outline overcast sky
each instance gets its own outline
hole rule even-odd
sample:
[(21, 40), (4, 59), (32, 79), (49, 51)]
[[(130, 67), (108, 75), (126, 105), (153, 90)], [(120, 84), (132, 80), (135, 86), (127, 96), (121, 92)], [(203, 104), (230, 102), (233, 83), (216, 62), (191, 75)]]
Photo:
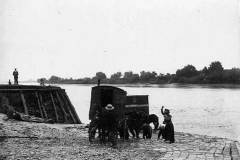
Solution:
[(77, 78), (95, 75), (97, 71), (104, 71), (108, 76), (112, 73), (119, 71), (123, 72), (131, 70), (135, 72), (140, 72), (141, 70), (152, 71), (157, 71), (157, 73), (175, 73), (176, 70), (188, 64), (193, 64), (197, 69), (201, 69), (216, 60), (221, 61), (225, 68), (240, 67), (240, 44), (239, 7), (238, 0), (0, 0), (0, 81), (6, 81), (13, 78), (12, 73), (15, 67), (19, 69), (19, 76), (20, 80), (36, 79), (40, 77), (48, 77), (52, 75)]

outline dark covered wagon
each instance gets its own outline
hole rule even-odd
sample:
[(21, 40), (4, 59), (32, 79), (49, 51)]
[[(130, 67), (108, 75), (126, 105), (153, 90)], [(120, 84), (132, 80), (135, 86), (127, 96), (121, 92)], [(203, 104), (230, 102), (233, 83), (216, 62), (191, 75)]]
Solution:
[(148, 95), (135, 95), (127, 96), (127, 92), (117, 87), (112, 86), (100, 85), (102, 86), (98, 86), (92, 87), (91, 96), (90, 108), (89, 113), (89, 119), (92, 120), (97, 111), (101, 113), (104, 107), (109, 104), (112, 104), (115, 108), (118, 115), (118, 118), (123, 118), (126, 113), (134, 111), (142, 111), (146, 113), (147, 115), (149, 114)]
[(89, 114), (89, 118), (91, 121), (98, 110), (101, 113), (103, 109), (106, 105), (111, 104), (115, 107), (115, 109), (118, 114), (119, 118), (120, 118), (123, 116), (124, 112), (124, 108), (126, 96), (127, 92), (119, 88), (112, 86), (94, 86), (96, 87), (92, 87), (91, 98)]

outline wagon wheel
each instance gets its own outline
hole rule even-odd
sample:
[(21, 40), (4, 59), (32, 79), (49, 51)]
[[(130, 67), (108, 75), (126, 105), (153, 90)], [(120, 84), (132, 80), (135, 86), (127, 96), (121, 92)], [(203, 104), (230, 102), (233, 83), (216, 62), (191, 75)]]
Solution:
[(95, 137), (96, 130), (95, 132), (94, 128), (89, 128), (89, 134), (88, 132), (89, 142), (92, 142)]
[(91, 121), (89, 126), (88, 135), (89, 141), (92, 142), (95, 137), (96, 132), (97, 128), (98, 127), (93, 125), (97, 125), (92, 121)]

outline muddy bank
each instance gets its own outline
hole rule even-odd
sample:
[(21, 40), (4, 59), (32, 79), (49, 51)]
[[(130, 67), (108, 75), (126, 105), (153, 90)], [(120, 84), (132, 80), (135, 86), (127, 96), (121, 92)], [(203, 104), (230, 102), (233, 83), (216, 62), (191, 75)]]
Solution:
[(3, 119), (4, 115), (0, 113), (0, 159), (87, 159), (132, 159), (196, 159), (240, 159), (238, 149), (239, 143), (235, 141), (227, 139), (193, 134), (181, 133), (176, 133), (176, 143), (172, 144), (165, 143), (161, 140), (157, 141), (157, 135), (154, 133), (152, 140), (146, 140), (140, 139), (140, 140), (118, 141), (118, 147), (115, 149), (111, 148), (109, 144), (101, 145), (96, 141), (91, 144), (88, 142), (87, 130), (86, 126), (82, 124), (68, 125), (48, 124), (38, 123), (20, 122), (12, 120), (4, 121)]

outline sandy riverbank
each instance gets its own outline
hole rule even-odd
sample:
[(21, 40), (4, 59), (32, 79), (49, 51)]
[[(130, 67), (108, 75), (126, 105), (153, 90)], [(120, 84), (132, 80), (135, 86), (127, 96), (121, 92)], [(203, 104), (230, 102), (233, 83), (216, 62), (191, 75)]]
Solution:
[(176, 143), (172, 144), (165, 143), (161, 140), (157, 142), (155, 133), (152, 140), (142, 140), (144, 139), (136, 140), (136, 139), (123, 142), (119, 140), (117, 149), (111, 148), (109, 144), (104, 145), (100, 145), (97, 141), (91, 144), (88, 142), (87, 133), (87, 128), (83, 125), (46, 124), (40, 123), (19, 122), (13, 120), (3, 121), (4, 114), (0, 114), (0, 159), (126, 159), (166, 159), (230, 159), (240, 159), (238, 150), (239, 142), (227, 139), (186, 133), (176, 133)]

